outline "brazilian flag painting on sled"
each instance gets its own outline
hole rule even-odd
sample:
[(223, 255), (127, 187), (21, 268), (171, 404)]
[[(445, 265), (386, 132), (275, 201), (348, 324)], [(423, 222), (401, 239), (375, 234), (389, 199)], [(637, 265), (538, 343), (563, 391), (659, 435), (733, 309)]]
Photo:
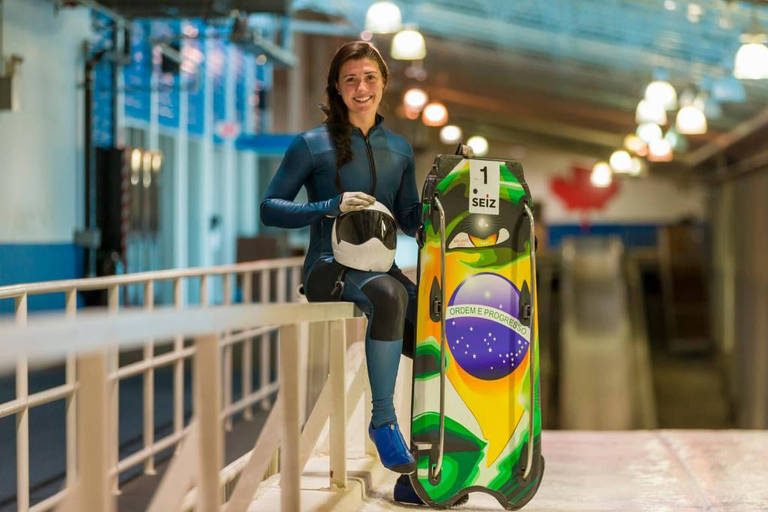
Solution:
[(426, 179), (422, 195), (423, 221), (419, 231), (418, 308), (413, 374), (411, 444), (419, 469), (409, 477), (418, 495), (427, 504), (438, 509), (450, 506), (469, 492), (484, 492), (493, 495), (506, 510), (520, 509), (535, 495), (542, 478), (544, 462), (541, 452), (541, 421), (535, 265), (534, 223), (531, 198), (520, 163), (490, 158), (467, 158), (456, 155), (439, 155)]

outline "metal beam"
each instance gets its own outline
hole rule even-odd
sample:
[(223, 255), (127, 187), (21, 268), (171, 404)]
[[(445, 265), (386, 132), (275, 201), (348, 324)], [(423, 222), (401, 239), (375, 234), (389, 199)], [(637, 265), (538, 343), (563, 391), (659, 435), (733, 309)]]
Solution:
[[(428, 42), (430, 53), (425, 65), (428, 75), (425, 85), (450, 83), (453, 88), (477, 90), (479, 86), (476, 77), (483, 76), (482, 88), (485, 95), (501, 97), (515, 97), (519, 94), (531, 94), (548, 97), (546, 102), (567, 100), (594, 108), (597, 116), (602, 116), (602, 111), (611, 111), (615, 114), (623, 113), (633, 118), (637, 103), (642, 96), (645, 86), (651, 78), (650, 72), (613, 73), (609, 68), (576, 63), (572, 61), (558, 61), (521, 52), (505, 52), (495, 49), (465, 44), (458, 52), (456, 42), (431, 37)], [(740, 121), (741, 117), (723, 115), (722, 119), (710, 121), (710, 129), (727, 128)], [(513, 93), (509, 90), (513, 87), (517, 90)]]
[(716, 138), (710, 143), (692, 152), (683, 159), (683, 162), (692, 169), (697, 168), (708, 160), (725, 151), (730, 147), (743, 140), (759, 130), (768, 128), (768, 107), (766, 107), (754, 117), (738, 125), (729, 132), (721, 135)]
[(726, 181), (732, 180), (753, 172), (768, 170), (768, 149), (746, 157), (735, 164), (716, 170), (712, 175), (707, 175), (704, 179), (710, 184), (716, 185)]
[(526, 105), (524, 101), (510, 101), (448, 88), (437, 88), (440, 98), (450, 104), (450, 111), (456, 116), (475, 120), (481, 118), (497, 126), (508, 126), (534, 133), (545, 134), (596, 145), (616, 148), (622, 146), (624, 133), (618, 133), (586, 128), (559, 120), (545, 120), (536, 114), (535, 106)]
[[(117, 12), (117, 11), (102, 4), (94, 0), (75, 0), (76, 3), (84, 7), (89, 8), (108, 17), (121, 27), (130, 27), (131, 21)], [(55, 7), (58, 9), (68, 5), (62, 0), (55, 0)]]

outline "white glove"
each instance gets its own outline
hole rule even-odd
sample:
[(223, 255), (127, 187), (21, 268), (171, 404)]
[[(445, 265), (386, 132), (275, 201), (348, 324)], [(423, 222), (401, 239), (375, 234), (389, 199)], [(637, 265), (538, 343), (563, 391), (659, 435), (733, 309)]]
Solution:
[(361, 210), (368, 206), (372, 205), (376, 199), (372, 196), (362, 192), (344, 192), (339, 207), (342, 214), (350, 211)]

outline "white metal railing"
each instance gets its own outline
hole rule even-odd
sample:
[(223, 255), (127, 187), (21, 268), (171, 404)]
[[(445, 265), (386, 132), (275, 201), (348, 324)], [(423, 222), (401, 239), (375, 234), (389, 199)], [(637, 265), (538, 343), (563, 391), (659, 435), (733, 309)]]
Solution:
[[(121, 472), (141, 464), (145, 473), (154, 474), (154, 455), (177, 444), (190, 430), (184, 427), (184, 362), (195, 353), (195, 347), (184, 347), (184, 329), (160, 337), (149, 331), (142, 339), (143, 356), (140, 361), (119, 366), (119, 346), (112, 344), (106, 355), (107, 367), (105, 380), (110, 420), (106, 471), (112, 492), (118, 492), (118, 477)], [(16, 397), (0, 404), (0, 418), (16, 414), (16, 446), (17, 508), (20, 512), (49, 510), (58, 505), (74, 483), (76, 473), (78, 388), (79, 384), (75, 352), (63, 353), (58, 348), (69, 346), (54, 328), (50, 342), (56, 345), (49, 361), (58, 361), (57, 356), (65, 358), (65, 384), (32, 394), (28, 392), (28, 358), (25, 352), (19, 352), (15, 364)], [(171, 281), (173, 288), (173, 309), (180, 311), (186, 307), (183, 292), (186, 280), (199, 278), (200, 307), (208, 306), (208, 288), (210, 279), (217, 276), (223, 279), (223, 304), (232, 304), (232, 278), (241, 280), (243, 304), (250, 303), (253, 295), (252, 282), (253, 275), (260, 275), (259, 303), (269, 303), (272, 283), (276, 289), (276, 303), (297, 300), (297, 295), (287, 291), (296, 289), (300, 279), (302, 257), (204, 268), (179, 269), (147, 272), (107, 277), (22, 284), (0, 287), (0, 299), (13, 299), (15, 303), (15, 324), (20, 327), (28, 326), (28, 298), (33, 295), (60, 293), (65, 295), (65, 318), (67, 323), (78, 316), (77, 295), (81, 291), (102, 290), (107, 292), (107, 310), (114, 315), (120, 310), (121, 289), (131, 285), (143, 286), (144, 300), (140, 309), (148, 312), (154, 310), (155, 283)], [(270, 381), (270, 333), (278, 328), (265, 323), (238, 330), (227, 327), (216, 333), (223, 360), (221, 415), (227, 429), (231, 428), (231, 417), (241, 411), (247, 420), (252, 417), (252, 408), (258, 401), (265, 410), (269, 405), (267, 397), (278, 389), (278, 383)], [(29, 455), (29, 412), (32, 408), (61, 399), (66, 400), (66, 483), (61, 491), (30, 508)], [(143, 374), (143, 448), (119, 460), (119, 384), (121, 380)], [(161, 439), (155, 439), (154, 390), (154, 371), (165, 366), (173, 367), (173, 432)], [(242, 343), (242, 398), (233, 404), (232, 393), (233, 367), (232, 355), (233, 344)], [(251, 378), (254, 340), (260, 343), (260, 382), (254, 385)], [(163, 340), (170, 340), (171, 351), (155, 356), (155, 348)], [(4, 360), (15, 349), (2, 338)], [(142, 326), (134, 325), (129, 327), (133, 333)], [(140, 308), (123, 308), (126, 313)]]
[[(140, 346), (148, 339), (194, 336), (193, 359), (194, 417), (187, 429), (185, 440), (174, 457), (149, 507), (150, 511), (180, 510), (190, 488), (194, 488), (193, 504), (203, 511), (219, 510), (223, 501), (222, 483), (239, 473), (238, 481), (225, 507), (226, 512), (246, 511), (275, 449), (280, 448), (281, 506), (284, 511), (300, 511), (299, 478), (326, 420), (330, 421), (330, 476), (332, 488), (346, 487), (346, 423), (350, 413), (346, 404), (355, 403), (364, 393), (365, 371), (363, 363), (356, 368), (350, 387), (345, 382), (347, 320), (360, 315), (351, 302), (325, 303), (226, 305), (183, 311), (165, 308), (148, 311), (84, 312), (76, 318), (58, 316), (41, 318), (26, 326), (0, 322), (0, 370), (14, 365), (18, 359), (43, 360), (63, 356), (69, 346), (69, 356), (75, 358), (78, 375), (76, 425), (78, 438), (90, 440), (76, 446), (78, 479), (66, 488), (58, 502), (62, 511), (109, 512), (114, 510), (109, 442), (111, 432), (109, 390), (103, 384), (109, 380), (109, 354), (121, 348)], [(222, 470), (223, 417), (221, 411), (221, 344), (217, 333), (243, 329), (260, 329), (269, 326), (279, 326), (279, 394), (255, 445), (246, 460), (239, 460)], [(330, 366), (329, 377), (302, 431), (300, 427), (298, 362), (299, 332), (296, 322), (323, 323), (328, 330)]]

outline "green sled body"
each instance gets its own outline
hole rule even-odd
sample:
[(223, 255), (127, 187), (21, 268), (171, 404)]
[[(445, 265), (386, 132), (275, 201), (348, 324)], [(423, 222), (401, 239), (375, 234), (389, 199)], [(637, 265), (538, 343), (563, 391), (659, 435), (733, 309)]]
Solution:
[[(439, 155), (426, 179), (422, 196), (423, 222), (419, 232), (418, 309), (413, 374), (411, 444), (419, 469), (409, 476), (416, 492), (425, 503), (436, 508), (448, 507), (469, 492), (484, 492), (493, 495), (505, 509), (519, 509), (533, 497), (541, 481), (545, 462), (541, 454), (541, 424), (537, 311), (529, 213), (533, 203), (519, 163), (500, 159)], [(443, 450), (440, 458), (441, 349), (444, 355), (444, 379)], [(441, 252), (440, 214), (433, 198), (437, 198), (444, 212), (445, 250)], [(443, 294), (441, 267), (445, 265), (445, 290)], [(444, 345), (440, 318), (445, 315)], [(534, 451), (528, 466), (531, 437)]]

